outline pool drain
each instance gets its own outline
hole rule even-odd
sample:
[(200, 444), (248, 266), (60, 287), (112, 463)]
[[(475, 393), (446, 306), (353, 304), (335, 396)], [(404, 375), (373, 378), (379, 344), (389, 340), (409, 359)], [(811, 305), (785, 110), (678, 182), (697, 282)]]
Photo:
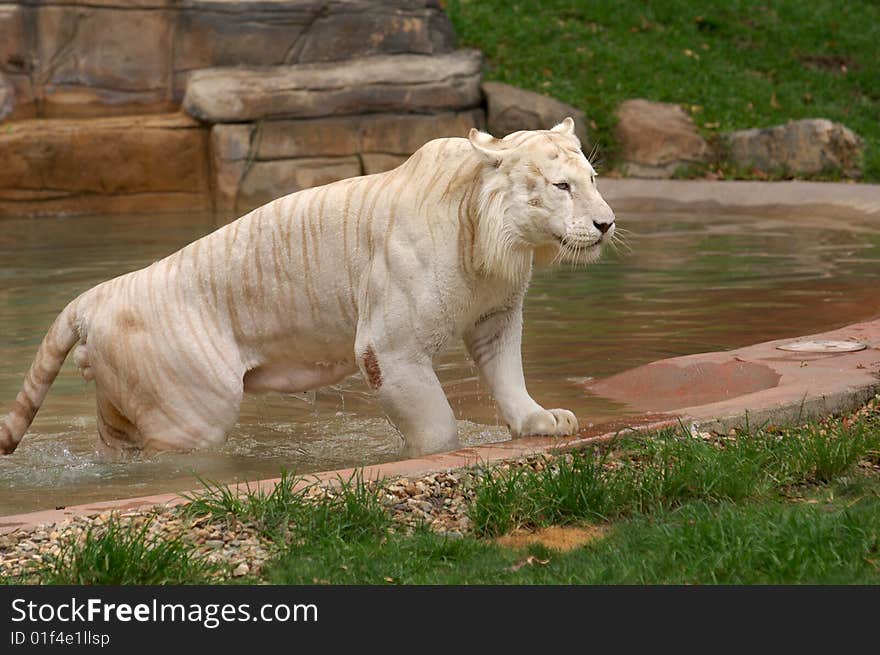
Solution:
[(778, 346), (777, 349), (795, 352), (818, 353), (837, 353), (856, 352), (866, 349), (867, 345), (863, 343), (852, 341), (818, 340), (812, 340), (808, 341), (800, 341), (792, 342)]

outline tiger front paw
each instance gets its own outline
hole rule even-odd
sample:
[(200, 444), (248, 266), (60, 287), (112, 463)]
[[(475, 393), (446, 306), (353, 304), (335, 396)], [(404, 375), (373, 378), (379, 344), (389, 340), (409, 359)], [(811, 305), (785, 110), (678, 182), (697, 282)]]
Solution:
[(547, 436), (554, 436), (573, 435), (577, 433), (579, 428), (577, 419), (571, 411), (563, 409), (552, 409), (550, 410), (539, 410), (527, 416), (518, 429), (511, 427), (511, 433), (513, 437), (532, 436), (542, 435)]

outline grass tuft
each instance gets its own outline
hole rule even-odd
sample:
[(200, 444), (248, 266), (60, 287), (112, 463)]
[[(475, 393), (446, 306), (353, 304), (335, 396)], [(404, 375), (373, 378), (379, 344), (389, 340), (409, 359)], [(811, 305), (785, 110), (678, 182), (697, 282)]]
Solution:
[(217, 572), (216, 568), (193, 554), (191, 545), (178, 538), (167, 540), (155, 535), (149, 535), (150, 521), (139, 527), (129, 523), (123, 523), (114, 515), (102, 526), (92, 526), (80, 537), (69, 537), (60, 543), (60, 552), (55, 555), (48, 555), (44, 565), (37, 574), (43, 584), (58, 585), (155, 585), (208, 583)]
[(220, 483), (199, 479), (204, 488), (202, 492), (182, 496), (190, 502), (184, 508), (184, 514), (190, 518), (207, 516), (214, 520), (224, 521), (228, 524), (247, 523), (254, 525), (264, 536), (275, 536), (279, 531), (285, 532), (292, 517), (302, 509), (306, 489), (299, 485), (300, 479), (283, 470), (279, 481), (271, 490), (253, 489), (246, 485), (244, 491), (232, 488)]
[(523, 468), (498, 469), (494, 474), (487, 471), (477, 489), (476, 497), (468, 512), (476, 534), (487, 537), (499, 536), (517, 528), (531, 528), (550, 524), (564, 525), (579, 521), (594, 522), (603, 520), (608, 510), (610, 490), (602, 474), (603, 458), (592, 450), (561, 458), (540, 460), (542, 465), (537, 471)]

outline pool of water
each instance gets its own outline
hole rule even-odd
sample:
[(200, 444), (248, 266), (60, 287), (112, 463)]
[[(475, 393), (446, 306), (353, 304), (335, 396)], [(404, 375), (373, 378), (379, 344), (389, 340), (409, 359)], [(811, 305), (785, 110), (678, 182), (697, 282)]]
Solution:
[[(577, 383), (611, 374), (661, 358), (727, 348), (830, 329), (880, 315), (880, 225), (856, 221), (826, 221), (817, 216), (789, 220), (739, 216), (629, 214), (618, 216), (619, 225), (630, 231), (629, 252), (610, 253), (602, 262), (584, 269), (560, 269), (540, 273), (533, 280), (526, 303), (523, 353), (527, 382), (534, 397), (545, 406), (572, 408), (584, 425), (627, 415), (628, 408), (585, 394)], [(223, 482), (276, 476), (284, 469), (301, 473), (393, 460), (400, 443), (364, 385), (357, 377), (305, 397), (272, 395), (246, 397), (238, 424), (223, 447), (209, 452), (170, 454), (124, 462), (106, 462), (95, 451), (94, 391), (68, 362), (30, 430), (13, 456), (0, 457), (0, 514), (196, 487), (196, 476)], [(49, 324), (71, 298), (100, 281), (147, 265), (219, 226), (218, 220), (208, 215), (5, 219), (0, 223), (0, 413), (6, 412)], [(437, 359), (438, 372), (458, 417), (463, 442), (471, 445), (509, 438), (463, 349), (457, 346)]]

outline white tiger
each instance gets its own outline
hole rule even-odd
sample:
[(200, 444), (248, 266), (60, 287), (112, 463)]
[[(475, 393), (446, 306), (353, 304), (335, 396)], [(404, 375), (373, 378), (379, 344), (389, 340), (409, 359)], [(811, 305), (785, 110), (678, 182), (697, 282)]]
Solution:
[(614, 232), (614, 214), (596, 189), (596, 173), (581, 150), (570, 117), (550, 130), (516, 132), (500, 140), (474, 129), (467, 138), (444, 138), (428, 142), (399, 167), (386, 173), (348, 179), (288, 195), (265, 205), (150, 266), (99, 284), (72, 301), (56, 319), (43, 341), (10, 413), (0, 425), (0, 452), (12, 453), (28, 428), (70, 349), (84, 378), (96, 380), (97, 431), (102, 443), (114, 450), (156, 451), (197, 449), (222, 443), (236, 420), (243, 392), (298, 392), (329, 385), (359, 370), (404, 440), (403, 455), (412, 456), (457, 448), (456, 420), (433, 369), (432, 358), (448, 342), (462, 337), (513, 436), (575, 434), (579, 423), (568, 409), (544, 409), (526, 392), (521, 359), (522, 304), (535, 259), (592, 262)]

